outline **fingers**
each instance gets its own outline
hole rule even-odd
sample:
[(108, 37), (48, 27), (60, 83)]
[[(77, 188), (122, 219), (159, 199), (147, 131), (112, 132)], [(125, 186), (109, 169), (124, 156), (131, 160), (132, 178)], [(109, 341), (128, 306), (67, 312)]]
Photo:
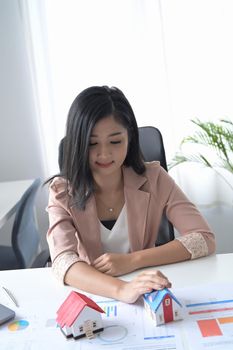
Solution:
[(103, 260), (103, 256), (106, 254), (99, 256), (98, 258), (94, 260), (93, 265), (96, 265), (102, 262)]
[(97, 263), (93, 263), (93, 267), (99, 270), (103, 269), (106, 265), (106, 263), (102, 261), (101, 261)]
[(112, 276), (118, 276), (126, 272), (125, 269), (124, 263), (125, 259), (125, 254), (107, 253), (105, 253), (99, 257), (94, 261), (93, 266), (95, 268), (100, 272), (108, 274)]
[(95, 268), (99, 271), (103, 273), (105, 273), (109, 275), (113, 275), (112, 267), (112, 263), (108, 260), (110, 260), (109, 254), (103, 254), (103, 255), (99, 257), (94, 261), (93, 266)]
[(94, 267), (95, 268), (99, 271), (105, 273), (110, 270), (110, 266), (108, 266), (108, 264), (101, 263), (99, 264), (93, 265)]
[(135, 280), (134, 280), (137, 285), (137, 287), (144, 291), (146, 288), (146, 291), (142, 293), (150, 292), (153, 288), (159, 290), (165, 288), (170, 288), (172, 284), (171, 283), (165, 275), (161, 272), (157, 270), (146, 270), (148, 271), (144, 271), (137, 276), (136, 276)]
[(106, 253), (100, 256), (93, 262), (93, 266), (96, 267), (100, 267), (110, 262), (115, 258), (113, 257), (117, 254)]
[(143, 294), (152, 292), (154, 290), (160, 290), (166, 288), (171, 288), (171, 283), (165, 275), (161, 271), (155, 270), (147, 270), (138, 274), (134, 279), (129, 282), (124, 282), (120, 290), (119, 300), (129, 303), (133, 303)]
[(103, 272), (107, 272), (105, 271), (110, 268), (108, 266), (109, 262), (108, 259), (107, 254), (103, 254), (94, 261), (93, 266), (94, 267), (100, 271)]

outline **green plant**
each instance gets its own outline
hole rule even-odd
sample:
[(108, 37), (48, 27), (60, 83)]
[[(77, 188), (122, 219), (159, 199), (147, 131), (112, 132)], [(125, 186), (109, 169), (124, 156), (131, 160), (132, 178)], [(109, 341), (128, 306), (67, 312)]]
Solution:
[[(210, 122), (212, 121), (203, 122), (197, 118), (190, 121), (200, 128), (196, 130), (192, 136), (185, 137), (181, 142), (180, 151), (177, 152), (171, 161), (168, 166), (170, 170), (173, 167), (185, 162), (195, 162), (200, 163), (205, 166), (211, 168), (223, 178), (226, 182), (233, 190), (233, 186), (229, 182), (218, 170), (219, 168), (223, 168), (233, 174), (233, 122), (228, 119), (221, 119), (217, 122)], [(207, 147), (208, 151), (213, 150), (216, 156), (214, 160), (210, 159), (209, 157), (198, 151), (196, 154), (186, 154), (183, 150), (183, 146), (188, 143), (192, 143), (204, 146), (204, 148)]]

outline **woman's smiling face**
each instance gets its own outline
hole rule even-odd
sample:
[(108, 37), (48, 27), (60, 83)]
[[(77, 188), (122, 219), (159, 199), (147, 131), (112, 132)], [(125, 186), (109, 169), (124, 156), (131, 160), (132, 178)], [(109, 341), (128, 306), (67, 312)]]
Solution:
[(96, 174), (101, 175), (111, 175), (115, 172), (119, 170), (123, 164), (127, 154), (128, 146), (128, 134), (127, 129), (114, 118), (114, 116), (109, 116), (98, 121), (92, 130), (90, 138), (89, 147), (89, 160), (90, 168), (94, 176)]

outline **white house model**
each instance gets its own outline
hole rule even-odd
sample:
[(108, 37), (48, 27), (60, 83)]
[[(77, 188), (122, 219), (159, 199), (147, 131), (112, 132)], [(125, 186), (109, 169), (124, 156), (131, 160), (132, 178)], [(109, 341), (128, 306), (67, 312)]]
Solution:
[(86, 336), (90, 339), (94, 337), (94, 333), (103, 331), (103, 326), (101, 313), (105, 312), (92, 300), (85, 295), (77, 292), (72, 291), (60, 307), (57, 312), (57, 317), (56, 321), (61, 330), (66, 337), (73, 337), (74, 339), (78, 339)]
[(143, 295), (145, 309), (149, 316), (154, 320), (156, 325), (160, 325), (165, 323), (182, 319), (182, 306), (181, 304), (174, 295), (169, 289), (166, 288), (162, 290), (155, 290), (149, 293)]

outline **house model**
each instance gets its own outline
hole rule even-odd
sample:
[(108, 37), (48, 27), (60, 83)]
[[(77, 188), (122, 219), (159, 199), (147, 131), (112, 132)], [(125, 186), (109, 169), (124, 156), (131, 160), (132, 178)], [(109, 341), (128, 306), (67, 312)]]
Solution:
[(103, 331), (103, 326), (101, 313), (105, 312), (92, 300), (85, 295), (77, 292), (72, 291), (60, 307), (57, 312), (57, 316), (56, 320), (58, 325), (63, 333), (67, 338), (72, 336), (75, 340), (86, 336), (90, 339), (94, 337), (94, 333)]
[(169, 322), (182, 319), (182, 306), (181, 304), (174, 295), (169, 289), (166, 288), (162, 290), (155, 290), (149, 293), (143, 295), (145, 309), (151, 318), (155, 321), (156, 325), (160, 325)]

